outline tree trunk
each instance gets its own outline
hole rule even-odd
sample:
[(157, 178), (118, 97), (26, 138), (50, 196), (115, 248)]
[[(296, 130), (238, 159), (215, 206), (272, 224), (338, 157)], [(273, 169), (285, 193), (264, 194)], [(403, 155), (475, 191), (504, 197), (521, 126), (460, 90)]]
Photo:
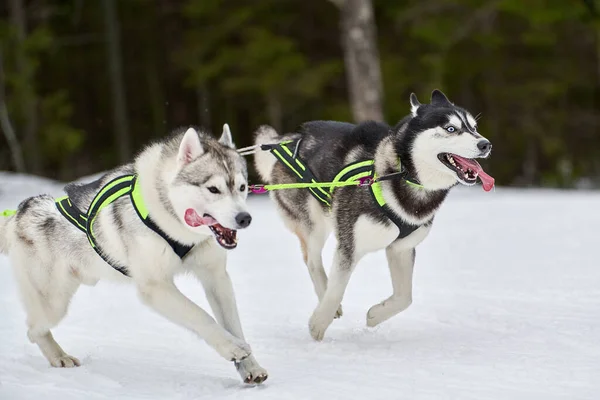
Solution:
[[(501, 61), (503, 57), (499, 52), (498, 47), (488, 44), (482, 48), (483, 59), (487, 60), (483, 69), (483, 73), (480, 82), (475, 83), (475, 86), (482, 89), (481, 96), (482, 101), (478, 104), (474, 103), (469, 103), (477, 106), (477, 112), (484, 110), (483, 120), (479, 124), (484, 130), (479, 132), (484, 136), (493, 141), (491, 142), (508, 140), (506, 131), (501, 128), (503, 119), (506, 112), (496, 106), (498, 97), (502, 95), (499, 89), (508, 86), (502, 73), (502, 65), (493, 66), (493, 63), (502, 62), (498, 60), (498, 56)], [(489, 37), (497, 33), (497, 13), (490, 13), (481, 28), (483, 34)], [(493, 156), (492, 159), (488, 161), (489, 165), (494, 165), (495, 159)]]
[(530, 110), (523, 110), (521, 117), (523, 132), (534, 132), (525, 138), (525, 151), (522, 162), (522, 169), (521, 174), (516, 177), (513, 183), (518, 186), (533, 186), (538, 178), (539, 144), (541, 142), (540, 138), (536, 137), (535, 132), (539, 132), (540, 127), (539, 127), (533, 114)]
[[(596, 63), (597, 81), (596, 83), (598, 90), (596, 93), (595, 99), (596, 101), (600, 100), (600, 44), (600, 19), (599, 19), (595, 21), (595, 28), (596, 50)], [(598, 109), (597, 107), (594, 108)]]
[(124, 163), (128, 162), (131, 152), (130, 138), (128, 128), (127, 112), (122, 67), (121, 50), (120, 46), (121, 42), (120, 37), (119, 26), (115, 4), (115, 0), (103, 0), (106, 42), (106, 49), (108, 61), (109, 76), (112, 95), (114, 134), (115, 145), (117, 145), (119, 162)]
[(341, 38), (344, 56), (347, 81), (353, 117), (356, 122), (369, 120), (383, 121), (382, 101), (383, 94), (379, 55), (377, 43), (377, 33), (372, 2), (371, 0), (330, 0), (340, 7), (340, 18)]
[(596, 47), (597, 67), (597, 83), (600, 88), (600, 22), (597, 22), (596, 25), (595, 29), (596, 35)]
[(533, 186), (536, 180), (538, 168), (537, 169), (538, 160), (538, 156), (537, 145), (534, 137), (530, 136), (527, 141), (526, 147), (525, 158), (523, 161), (523, 167), (522, 182), (527, 186)]
[(0, 126), (6, 138), (6, 140), (9, 146), (11, 155), (15, 169), (18, 173), (22, 173), (26, 172), (21, 149), (9, 117), (6, 101), (5, 92), (5, 78), (4, 76), (2, 47), (0, 50)]
[(25, 50), (25, 43), (27, 35), (27, 24), (23, 0), (10, 0), (10, 14), (11, 23), (16, 29), (16, 68), (22, 83), (17, 94), (20, 99), (20, 111), (23, 123), (23, 144), (29, 166), (30, 172), (37, 174), (41, 174), (42, 170), (42, 162), (40, 148), (38, 141), (37, 126), (38, 119), (36, 107), (36, 99), (35, 90), (33, 86), (34, 78), (32, 65), (28, 62)]

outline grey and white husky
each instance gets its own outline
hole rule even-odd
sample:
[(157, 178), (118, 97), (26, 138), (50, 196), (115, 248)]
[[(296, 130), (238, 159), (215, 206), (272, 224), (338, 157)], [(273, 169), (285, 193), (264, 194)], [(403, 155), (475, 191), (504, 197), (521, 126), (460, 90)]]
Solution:
[[(393, 127), (373, 121), (355, 124), (327, 121), (304, 122), (294, 133), (279, 135), (269, 126), (260, 126), (255, 135), (255, 145), (292, 142), (290, 152), (305, 164), (300, 169), (310, 170), (319, 182), (331, 182), (350, 165), (362, 165), (367, 160), (374, 160), (369, 175), (395, 177), (378, 183), (379, 191), (373, 195), (368, 187), (341, 187), (334, 190), (330, 197), (322, 201), (307, 189), (274, 190), (269, 193), (287, 227), (298, 236), (304, 260), (308, 268), (319, 302), (309, 321), (310, 334), (316, 340), (321, 340), (333, 319), (342, 315), (341, 302), (350, 277), (358, 261), (369, 252), (385, 249), (394, 293), (382, 302), (371, 307), (366, 316), (367, 326), (375, 326), (406, 309), (412, 303), (412, 278), (416, 247), (429, 233), (435, 215), (451, 188), (457, 184), (472, 185), (480, 178), (486, 191), (492, 190), (494, 179), (486, 174), (474, 158), (487, 158), (491, 151), (491, 143), (478, 133), (476, 119), (466, 110), (451, 103), (441, 91), (433, 90), (430, 104), (421, 104), (414, 93), (410, 96), (411, 113)], [(302, 172), (293, 173), (284, 162), (279, 162), (270, 152), (260, 151), (255, 155), (255, 165), (262, 179), (272, 184), (297, 182)], [(335, 234), (337, 245), (329, 277), (324, 270), (321, 255), (324, 244), (331, 231)], [(296, 160), (287, 159), (289, 165)]]
[[(260, 383), (267, 379), (267, 372), (257, 363), (243, 334), (231, 280), (226, 270), (227, 250), (237, 245), (236, 229), (247, 228), (252, 219), (246, 207), (247, 189), (247, 164), (237, 152), (228, 126), (224, 125), (223, 133), (219, 140), (193, 128), (175, 130), (168, 138), (150, 145), (138, 154), (134, 162), (109, 171), (98, 180), (88, 184), (70, 184), (65, 187), (67, 198), (57, 199), (44, 195), (29, 198), (21, 202), (13, 216), (0, 217), (0, 252), (9, 255), (27, 315), (28, 336), (30, 341), (36, 344), (53, 367), (71, 367), (80, 365), (78, 359), (66, 353), (54, 339), (50, 329), (56, 326), (65, 315), (71, 298), (81, 284), (94, 285), (101, 279), (126, 280), (135, 285), (142, 302), (170, 321), (194, 332), (227, 360), (232, 360), (245, 383)], [(203, 286), (216, 320), (180, 292), (174, 283), (174, 275), (187, 271), (197, 277)]]

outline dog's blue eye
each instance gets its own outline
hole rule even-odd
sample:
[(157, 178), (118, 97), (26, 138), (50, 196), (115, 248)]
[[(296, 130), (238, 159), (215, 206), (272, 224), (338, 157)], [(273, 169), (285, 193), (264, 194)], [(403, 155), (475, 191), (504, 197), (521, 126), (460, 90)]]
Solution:
[(210, 187), (208, 187), (208, 189), (211, 193), (215, 194), (219, 194), (220, 193), (219, 189), (215, 188), (217, 187), (212, 186)]
[(243, 183), (240, 187), (240, 191), (242, 192), (246, 190), (246, 185), (244, 184)]
[(445, 129), (449, 132), (452, 133), (456, 131), (456, 128), (453, 126), (449, 126)]

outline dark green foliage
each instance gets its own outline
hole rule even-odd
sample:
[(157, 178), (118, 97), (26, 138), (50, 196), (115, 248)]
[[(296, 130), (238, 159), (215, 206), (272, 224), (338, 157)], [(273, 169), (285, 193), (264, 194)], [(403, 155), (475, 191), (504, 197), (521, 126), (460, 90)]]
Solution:
[[(440, 88), (456, 103), (480, 114), (480, 132), (494, 142), (493, 157), (483, 163), (500, 185), (539, 185), (571, 187), (582, 179), (600, 180), (600, 1), (588, 0), (420, 0), (398, 1), (374, 0), (384, 91), (385, 118), (393, 124), (409, 112), (409, 92), (414, 91), (426, 102), (432, 89)], [(224, 122), (230, 123), (238, 147), (250, 144), (253, 130), (265, 122), (289, 131), (308, 119), (352, 120), (348, 99), (337, 9), (330, 0), (154, 0), (117, 1), (130, 134), (134, 150), (182, 124), (206, 125), (218, 135)], [(0, 5), (0, 40), (4, 50), (8, 106), (18, 136), (24, 124), (21, 98), (36, 94), (40, 143), (46, 175), (66, 180), (114, 166), (117, 160), (111, 117), (112, 103), (108, 77), (100, 2), (46, 0), (42, 2), (27, 2), (28, 37), (21, 49), (15, 43), (7, 5)], [(26, 83), (15, 67), (15, 52), (24, 52), (35, 81)], [(0, 136), (0, 169), (12, 169), (5, 139)]]

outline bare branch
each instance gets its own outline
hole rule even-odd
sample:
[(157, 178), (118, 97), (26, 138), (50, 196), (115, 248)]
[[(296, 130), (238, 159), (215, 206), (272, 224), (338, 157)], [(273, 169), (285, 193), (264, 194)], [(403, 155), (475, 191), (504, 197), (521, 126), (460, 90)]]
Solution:
[(15, 45), (15, 61), (16, 71), (22, 80), (23, 84), (19, 90), (18, 103), (20, 115), (23, 117), (24, 121), (22, 129), (22, 138), (28, 165), (31, 173), (38, 174), (42, 174), (42, 155), (39, 144), (38, 125), (37, 97), (35, 91), (34, 69), (30, 60), (26, 57), (27, 21), (26, 8), (23, 0), (11, 0), (9, 3), (10, 17), (10, 21), (16, 29)]
[(22, 173), (26, 172), (26, 171), (21, 148), (13, 128), (10, 120), (6, 103), (5, 88), (5, 81), (3, 65), (3, 56), (2, 49), (0, 46), (0, 125), (8, 143), (13, 161), (14, 166), (17, 172)]

